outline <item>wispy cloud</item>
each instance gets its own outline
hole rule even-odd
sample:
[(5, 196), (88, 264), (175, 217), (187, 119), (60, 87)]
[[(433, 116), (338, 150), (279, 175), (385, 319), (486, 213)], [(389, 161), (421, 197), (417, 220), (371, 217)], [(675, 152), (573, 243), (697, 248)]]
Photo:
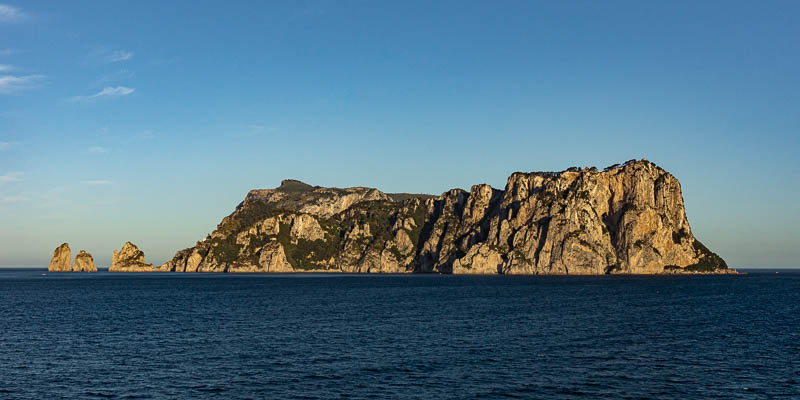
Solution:
[(129, 60), (133, 58), (135, 52), (121, 49), (110, 49), (103, 46), (95, 48), (88, 53), (87, 57), (87, 61), (91, 64), (97, 65), (102, 64), (108, 64), (117, 63)]
[(269, 126), (257, 124), (252, 124), (247, 126), (248, 134), (255, 136), (270, 133), (275, 133), (278, 129), (272, 126)]
[(4, 23), (7, 22), (17, 22), (22, 20), (27, 16), (20, 8), (5, 4), (0, 4), (0, 22)]
[(0, 93), (6, 94), (21, 90), (35, 87), (42, 82), (45, 76), (41, 75), (29, 75), (23, 76), (5, 75), (0, 77)]
[(0, 183), (6, 183), (17, 182), (22, 181), (22, 178), (23, 174), (19, 172), (9, 172), (2, 175), (0, 175)]
[(130, 51), (120, 50), (115, 50), (108, 53), (105, 57), (105, 61), (108, 63), (112, 63), (124, 61), (131, 59), (134, 55), (134, 53)]
[(101, 97), (120, 97), (128, 95), (134, 92), (136, 88), (132, 88), (121, 86), (114, 87), (106, 86), (99, 92), (93, 95), (87, 96), (76, 96), (71, 99), (73, 101), (79, 101), (95, 99)]
[(85, 180), (80, 182), (83, 184), (92, 186), (103, 185), (108, 185), (113, 184), (113, 181), (107, 180)]
[(117, 71), (102, 76), (96, 81), (98, 85), (102, 85), (107, 84), (110, 82), (127, 80), (134, 76), (134, 72), (124, 69)]
[(115, 87), (106, 87), (98, 93), (91, 97), (110, 96), (123, 96), (128, 95), (134, 92), (135, 90), (134, 88), (130, 88), (122, 86)]
[(4, 64), (0, 64), (0, 72), (5, 72), (13, 70), (13, 67), (10, 65)]
[(0, 49), (0, 56), (5, 56), (13, 54), (16, 52), (15, 50), (10, 48), (5, 48), (7, 49)]
[(165, 58), (153, 59), (149, 61), (148, 62), (149, 65), (156, 66), (167, 65), (176, 63), (180, 60), (176, 57), (171, 57), (169, 58)]
[(0, 151), (6, 151), (16, 147), (21, 144), (19, 143), (21, 142), (13, 141), (0, 141)]
[(6, 204), (8, 203), (12, 203), (25, 202), (30, 201), (30, 198), (20, 195), (3, 195), (5, 196), (0, 196), (0, 203)]
[(88, 148), (88, 152), (93, 153), (106, 153), (111, 149), (99, 146), (96, 146)]

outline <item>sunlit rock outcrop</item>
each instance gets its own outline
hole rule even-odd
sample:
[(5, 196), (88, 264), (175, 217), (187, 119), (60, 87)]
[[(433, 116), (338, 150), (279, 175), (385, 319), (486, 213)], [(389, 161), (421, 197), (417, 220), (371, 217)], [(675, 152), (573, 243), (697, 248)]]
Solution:
[(473, 186), (470, 191), (454, 189), (440, 195), (386, 194), (371, 188), (326, 188), (311, 186), (296, 180), (285, 180), (277, 189), (252, 190), (231, 215), (224, 218), (215, 231), (194, 246), (180, 251), (159, 269), (183, 272), (312, 272), (506, 274), (725, 273), (729, 271), (724, 261), (694, 238), (686, 218), (680, 184), (675, 177), (647, 160), (631, 161), (599, 171), (595, 168), (572, 168), (559, 172), (513, 173), (502, 191), (483, 184)]
[(97, 268), (94, 262), (92, 255), (83, 250), (81, 250), (76, 256), (74, 261), (73, 272), (97, 272)]
[(145, 255), (138, 247), (130, 242), (126, 242), (120, 250), (121, 251), (114, 250), (112, 258), (112, 264), (109, 268), (109, 272), (145, 272), (155, 271), (159, 270), (151, 264), (147, 264), (145, 261)]
[(72, 271), (72, 267), (71, 250), (68, 243), (63, 243), (54, 250), (53, 255), (48, 268), (48, 271), (55, 272), (68, 272)]

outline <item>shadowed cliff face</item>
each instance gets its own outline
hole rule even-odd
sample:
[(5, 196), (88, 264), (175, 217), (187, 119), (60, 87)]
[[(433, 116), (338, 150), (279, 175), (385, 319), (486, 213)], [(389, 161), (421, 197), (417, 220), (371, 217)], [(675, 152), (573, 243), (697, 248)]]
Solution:
[(502, 191), (486, 185), (474, 185), (469, 192), (453, 189), (436, 198), (426, 195), (388, 195), (371, 188), (320, 188), (289, 179), (276, 189), (252, 190), (234, 212), (223, 220), (212, 234), (192, 247), (181, 251), (159, 270), (195, 272), (371, 272), (394, 273), (421, 272), (491, 274), (574, 274), (727, 272), (726, 263), (694, 238), (685, 215), (680, 184), (673, 176), (649, 161), (631, 161), (602, 171), (572, 169), (561, 172), (513, 173)]

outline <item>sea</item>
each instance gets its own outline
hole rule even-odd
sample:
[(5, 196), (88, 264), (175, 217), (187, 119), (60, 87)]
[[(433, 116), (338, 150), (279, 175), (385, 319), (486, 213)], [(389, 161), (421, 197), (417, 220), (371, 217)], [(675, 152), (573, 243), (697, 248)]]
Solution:
[(258, 275), (158, 273), (51, 273), (43, 269), (4, 269), (0, 271), (0, 398), (5, 399), (329, 399), (333, 398), (466, 399), (470, 398), (597, 399), (800, 399), (800, 270), (749, 270), (746, 275), (688, 276), (595, 276)]

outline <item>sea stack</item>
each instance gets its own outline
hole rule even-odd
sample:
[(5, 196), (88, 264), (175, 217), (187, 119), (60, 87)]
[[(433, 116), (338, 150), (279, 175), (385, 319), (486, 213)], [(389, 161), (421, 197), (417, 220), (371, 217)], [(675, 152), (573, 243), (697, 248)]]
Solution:
[(148, 272), (158, 270), (151, 264), (146, 264), (144, 253), (135, 245), (130, 242), (126, 242), (120, 250), (121, 251), (114, 250), (112, 258), (112, 264), (109, 269), (110, 272)]
[(97, 268), (93, 260), (92, 255), (84, 250), (80, 250), (80, 252), (75, 256), (73, 271), (76, 272), (97, 272)]
[(47, 271), (56, 272), (68, 272), (72, 271), (71, 258), (71, 250), (68, 243), (63, 243), (54, 250), (52, 258)]

